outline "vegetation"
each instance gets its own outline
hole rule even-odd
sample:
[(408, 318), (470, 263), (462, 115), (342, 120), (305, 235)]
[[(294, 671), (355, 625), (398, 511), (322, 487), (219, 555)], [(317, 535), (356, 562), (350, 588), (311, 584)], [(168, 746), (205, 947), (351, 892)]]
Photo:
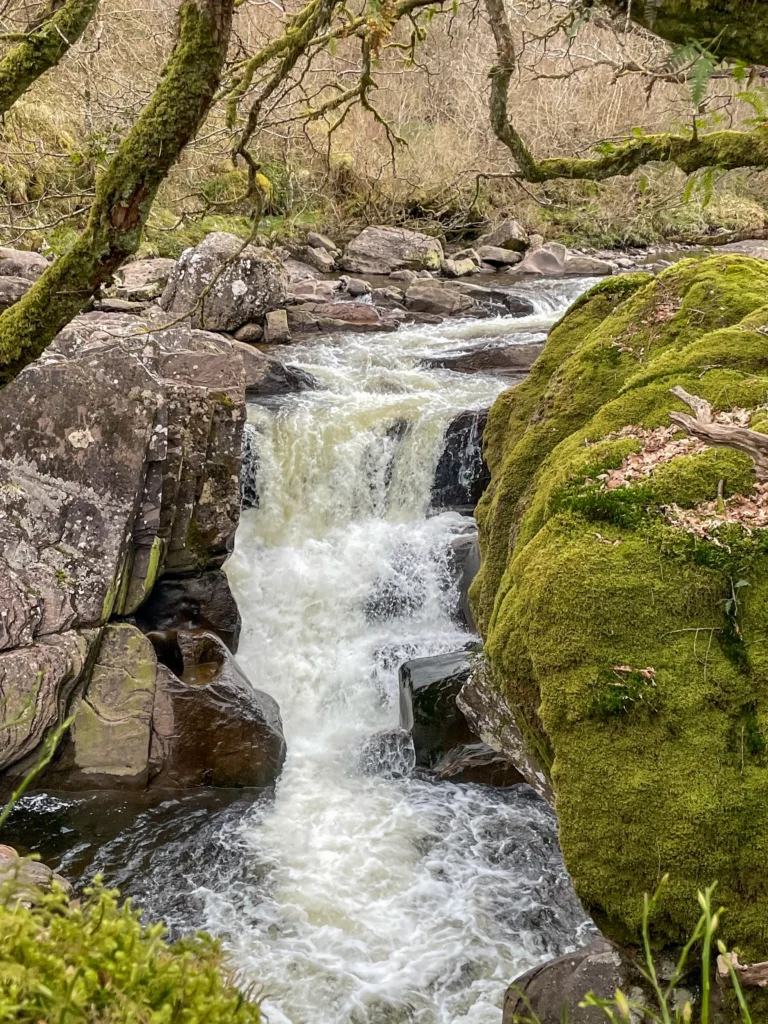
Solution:
[(115, 892), (104, 889), (98, 882), (86, 890), (82, 901), (71, 902), (60, 889), (39, 896), (35, 907), (21, 906), (14, 897), (14, 881), (9, 881), (0, 890), (0, 1021), (37, 1024), (41, 1021), (101, 1022), (105, 1024), (172, 1024), (254, 1024), (260, 1020), (259, 1005), (237, 990), (222, 971), (222, 954), (218, 945), (202, 935), (170, 945), (163, 939), (163, 925), (144, 926), (128, 901), (120, 905)]
[(768, 543), (741, 513), (763, 502), (748, 456), (735, 451), (689, 446), (670, 425), (670, 412), (680, 407), (670, 388), (681, 387), (708, 400), (724, 422), (741, 417), (763, 430), (768, 386), (766, 264), (740, 256), (682, 261), (652, 280), (638, 276), (603, 283), (581, 299), (554, 330), (526, 383), (501, 397), (492, 410), (485, 442), (493, 481), (478, 510), (483, 565), (471, 591), (492, 674), (554, 783), (565, 860), (581, 899), (606, 933), (620, 941), (637, 942), (642, 923), (637, 911), (642, 893), (666, 870), (674, 877), (659, 899), (659, 942), (679, 946), (691, 926), (691, 894), (717, 876), (730, 909), (723, 933), (750, 957), (763, 959), (768, 900), (764, 870), (768, 775), (765, 757), (766, 704), (764, 650)]

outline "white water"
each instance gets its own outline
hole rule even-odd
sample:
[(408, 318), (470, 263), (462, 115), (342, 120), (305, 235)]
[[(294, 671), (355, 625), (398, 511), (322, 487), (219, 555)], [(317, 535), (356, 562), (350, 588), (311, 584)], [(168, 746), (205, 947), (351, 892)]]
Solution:
[[(558, 856), (553, 816), (527, 789), (503, 791), (360, 773), (359, 748), (371, 734), (398, 726), (397, 666), (407, 658), (460, 649), (469, 638), (451, 618), (455, 600), (447, 558), (448, 542), (469, 523), (453, 512), (427, 517), (432, 480), (447, 424), (458, 411), (486, 407), (505, 386), (498, 378), (419, 369), (423, 357), (549, 325), (584, 288), (587, 282), (528, 288), (541, 312), (527, 319), (464, 322), (387, 334), (337, 338), (294, 347), (285, 356), (320, 378), (326, 389), (293, 396), (273, 409), (253, 406), (249, 416), (257, 431), (259, 508), (244, 514), (227, 570), (243, 616), (239, 657), (254, 685), (271, 693), (280, 702), (289, 753), (273, 802), (241, 822), (239, 841), (256, 866), (260, 882), (205, 893), (206, 925), (224, 935), (241, 978), (261, 985), (270, 1024), (399, 1024), (498, 1024), (504, 989), (512, 978), (539, 960), (574, 945), (586, 925)], [(369, 602), (381, 582), (403, 599), (392, 617), (372, 617)], [(405, 418), (409, 429), (398, 437), (391, 427)]]

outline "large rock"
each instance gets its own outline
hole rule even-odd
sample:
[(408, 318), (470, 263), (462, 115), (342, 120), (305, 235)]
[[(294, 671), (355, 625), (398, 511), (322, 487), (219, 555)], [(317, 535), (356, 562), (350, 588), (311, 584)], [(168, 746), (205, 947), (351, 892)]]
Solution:
[(82, 699), (77, 703), (71, 732), (57, 761), (46, 772), (41, 782), (49, 788), (79, 791), (97, 789), (186, 789), (207, 786), (234, 788), (268, 786), (276, 780), (285, 758), (285, 747), (277, 702), (252, 687), (217, 636), (200, 630), (159, 633), (145, 636), (128, 623), (110, 624), (104, 629), (98, 656)]
[(246, 378), (242, 357), (231, 341), (181, 324), (165, 329), (166, 314), (158, 312), (158, 320), (96, 313), (79, 316), (55, 340), (39, 360), (29, 365), (4, 389), (0, 412), (0, 665), (5, 699), (0, 710), (6, 737), (0, 767), (24, 764), (35, 752), (46, 731), (63, 719), (87, 681), (100, 627), (113, 615), (135, 612), (163, 572), (189, 572), (217, 566), (227, 557), (239, 516), (239, 484)]
[[(484, 636), (491, 683), (525, 740), (526, 751), (554, 786), (564, 860), (583, 904), (609, 938), (623, 942), (637, 940), (644, 893), (654, 889), (661, 874), (670, 874), (652, 919), (653, 941), (674, 951), (695, 926), (701, 912), (694, 894), (718, 879), (717, 900), (728, 908), (717, 932), (729, 947), (739, 946), (743, 961), (761, 962), (768, 956), (768, 889), (763, 838), (768, 835), (768, 556), (765, 484), (746, 451), (737, 449), (746, 429), (762, 436), (767, 429), (768, 347), (765, 336), (768, 264), (742, 255), (719, 254), (710, 258), (682, 260), (653, 278), (641, 273), (609, 277), (579, 299), (551, 333), (528, 379), (494, 403), (483, 438), (492, 481), (477, 510), (484, 561), (472, 588), (472, 605)], [(711, 424), (702, 413), (696, 439), (679, 434), (684, 392), (710, 404)]]
[(518, 252), (522, 252), (528, 247), (529, 241), (527, 233), (515, 219), (509, 218), (499, 224), (494, 230), (483, 235), (477, 240), (477, 246), (478, 254), (484, 259), (479, 249), (485, 247), (491, 247)]
[(477, 251), (478, 255), (482, 261), (496, 267), (508, 267), (513, 266), (521, 262), (522, 257), (520, 253), (512, 250), (493, 245), (483, 245), (478, 247)]
[(161, 307), (175, 317), (190, 317), (193, 325), (214, 331), (234, 331), (248, 322), (261, 320), (269, 311), (280, 307), (286, 302), (287, 273), (282, 263), (266, 249), (243, 245), (242, 239), (223, 232), (209, 234), (198, 246), (184, 252), (176, 265), (161, 298)]
[(129, 301), (148, 302), (162, 295), (163, 291), (176, 267), (176, 260), (164, 258), (149, 258), (127, 263), (116, 272), (114, 282), (108, 293), (116, 298)]
[(470, 672), (472, 658), (466, 651), (452, 653), (410, 660), (401, 665), (399, 671), (400, 703), (400, 728), (411, 733), (415, 752), (415, 764), (422, 766), (431, 767), (453, 748), (477, 741), (456, 703), (456, 699)]
[(468, 313), (474, 307), (474, 302), (471, 297), (452, 287), (447, 287), (437, 280), (416, 280), (409, 283), (405, 296), (405, 304), (408, 309), (413, 311), (448, 316), (454, 316)]
[(0, 247), (0, 276), (5, 277), (9, 276), (26, 279), (31, 282), (36, 281), (50, 265), (46, 259), (38, 253), (34, 252), (5, 247)]
[(449, 751), (434, 765), (433, 770), (436, 778), (443, 782), (460, 783), (469, 783), (504, 788), (525, 783), (525, 779), (512, 762), (502, 754), (482, 742), (464, 744)]
[(562, 1024), (566, 1020), (571, 1024), (602, 1024), (606, 1019), (604, 1011), (598, 1007), (580, 1007), (585, 995), (591, 991), (600, 999), (613, 1000), (617, 989), (622, 991), (626, 998), (643, 1003), (642, 978), (638, 971), (619, 951), (603, 938), (595, 938), (586, 946), (572, 953), (545, 962), (515, 980), (506, 992), (503, 1013), (503, 1024), (516, 1024), (518, 1020), (531, 1018), (543, 1024)]
[(422, 364), (431, 368), (443, 368), (463, 373), (488, 373), (504, 375), (522, 375), (529, 370), (544, 348), (544, 340), (502, 345), (488, 345), (457, 352), (447, 352), (438, 356), (432, 356), (425, 359)]
[(468, 410), (455, 417), (446, 429), (443, 451), (436, 467), (431, 499), (432, 507), (441, 509), (450, 508), (466, 511), (474, 509), (490, 479), (490, 474), (483, 458), (482, 445), (483, 434), (488, 414), (487, 410)]
[(395, 329), (398, 322), (387, 318), (382, 318), (377, 309), (369, 303), (355, 302), (310, 302), (289, 307), (287, 311), (287, 320), (290, 331), (297, 334), (346, 331), (359, 332), (381, 331)]
[(548, 242), (533, 250), (529, 251), (521, 263), (513, 269), (515, 273), (555, 277), (566, 275), (579, 276), (604, 276), (613, 274), (614, 268), (611, 263), (593, 257), (570, 254), (564, 245), (554, 242)]
[(299, 367), (283, 363), (251, 346), (233, 340), (232, 347), (242, 359), (245, 373), (245, 391), (248, 398), (254, 400), (316, 389), (320, 386), (318, 380), (309, 373)]
[(473, 529), (452, 538), (450, 545), (450, 561), (455, 585), (458, 592), (458, 617), (467, 627), (471, 631), (475, 633), (476, 629), (469, 599), (469, 588), (480, 567), (480, 554), (477, 531)]
[(72, 886), (65, 878), (40, 862), (21, 857), (12, 847), (1, 845), (0, 850), (0, 903), (5, 908), (12, 908), (14, 904), (29, 908), (39, 904), (47, 894), (57, 888), (68, 895), (72, 893)]
[(441, 261), (441, 271), (444, 276), (450, 278), (459, 278), (467, 276), (475, 272), (477, 264), (473, 259), (468, 257), (459, 259), (455, 257)]
[(329, 302), (333, 300), (335, 294), (339, 292), (341, 288), (340, 282), (336, 280), (301, 279), (303, 280), (289, 282), (287, 292), (288, 300), (293, 303), (316, 302)]
[(396, 227), (372, 226), (366, 228), (346, 246), (340, 262), (344, 269), (353, 273), (366, 274), (387, 274), (402, 270), (439, 270), (444, 255), (440, 241), (425, 234)]
[(28, 278), (7, 275), (5, 276), (0, 276), (0, 313), (21, 299), (31, 287), (34, 282)]
[(325, 274), (332, 273), (335, 268), (336, 261), (334, 255), (324, 247), (314, 248), (308, 246), (305, 250), (303, 256), (303, 261), (311, 266), (319, 272)]

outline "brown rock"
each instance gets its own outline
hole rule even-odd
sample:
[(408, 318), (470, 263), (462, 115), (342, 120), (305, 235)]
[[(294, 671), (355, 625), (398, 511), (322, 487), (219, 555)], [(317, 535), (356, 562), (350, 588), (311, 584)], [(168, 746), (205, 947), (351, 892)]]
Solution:
[(176, 267), (176, 261), (168, 258), (150, 258), (127, 263), (116, 272), (113, 286), (108, 291), (116, 298), (132, 301), (147, 302), (160, 296)]
[(287, 310), (288, 322), (291, 331), (298, 333), (310, 333), (316, 331), (352, 331), (385, 330), (389, 325), (383, 321), (374, 306), (366, 303), (345, 302), (335, 303), (306, 303), (292, 307)]
[(427, 281), (418, 280), (410, 283), (405, 295), (405, 303), (407, 308), (416, 312), (421, 312), (446, 316), (460, 315), (469, 311), (474, 305), (472, 298), (452, 288), (447, 288), (438, 281), (433, 280)]
[(484, 743), (480, 742), (455, 748), (442, 757), (434, 767), (433, 771), (440, 781), (456, 783), (473, 783), (502, 788), (525, 783), (525, 779), (510, 760)]
[(264, 336), (264, 331), (261, 325), (254, 323), (247, 323), (238, 329), (234, 334), (234, 338), (239, 342), (250, 344), (254, 344), (260, 342)]
[(134, 617), (136, 623), (143, 632), (203, 629), (215, 633), (232, 652), (236, 652), (241, 624), (240, 616), (237, 605), (231, 593), (226, 575), (219, 568), (185, 576), (165, 576), (157, 582), (148, 598), (136, 611)]

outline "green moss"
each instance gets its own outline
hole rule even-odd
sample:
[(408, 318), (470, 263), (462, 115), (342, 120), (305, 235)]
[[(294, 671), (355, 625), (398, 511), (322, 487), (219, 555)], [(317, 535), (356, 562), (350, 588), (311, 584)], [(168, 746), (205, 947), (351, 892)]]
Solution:
[(60, 891), (39, 897), (39, 904), (30, 910), (16, 904), (12, 884), (3, 886), (0, 902), (0, 1019), (17, 1024), (37, 1024), (41, 1021), (98, 1021), (110, 1024), (183, 1021), (190, 1024), (256, 1024), (260, 1019), (259, 1007), (245, 998), (223, 975), (223, 959), (219, 945), (202, 935), (170, 945), (163, 940), (164, 925), (143, 926), (128, 902), (120, 906), (115, 894), (96, 885), (87, 890), (81, 903), (70, 903)]
[[(563, 853), (581, 899), (607, 933), (620, 941), (636, 939), (643, 891), (652, 891), (665, 871), (672, 875), (654, 926), (663, 944), (678, 944), (695, 922), (695, 890), (718, 878), (718, 898), (731, 908), (723, 932), (751, 958), (768, 956), (768, 882), (762, 866), (768, 853), (768, 572), (768, 532), (723, 526), (709, 542), (670, 526), (663, 508), (672, 503), (689, 508), (716, 498), (721, 480), (725, 496), (753, 492), (752, 460), (725, 448), (678, 456), (627, 486), (609, 490), (596, 478), (642, 447), (641, 437), (614, 435), (627, 425), (649, 429), (669, 425), (669, 412), (684, 407), (669, 391), (677, 383), (709, 400), (717, 411), (760, 406), (768, 395), (768, 337), (762, 333), (768, 266), (743, 257), (720, 257), (685, 261), (654, 279), (633, 282), (624, 296), (605, 290), (587, 294), (558, 325), (526, 384), (501, 396), (491, 413), (486, 445), (493, 480), (479, 510), (483, 567), (471, 593), (484, 632), (490, 679), (499, 687), (556, 791)], [(756, 410), (755, 425), (768, 423), (764, 411)]]

